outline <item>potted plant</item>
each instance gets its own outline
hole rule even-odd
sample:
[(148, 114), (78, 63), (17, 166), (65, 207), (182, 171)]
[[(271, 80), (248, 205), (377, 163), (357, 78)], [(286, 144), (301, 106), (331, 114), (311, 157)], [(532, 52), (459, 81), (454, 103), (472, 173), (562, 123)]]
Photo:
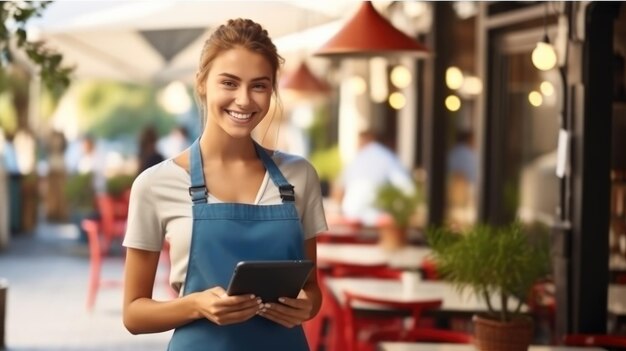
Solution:
[(70, 176), (65, 184), (64, 193), (68, 206), (70, 214), (70, 221), (78, 228), (79, 234), (79, 240), (82, 242), (87, 242), (87, 237), (81, 226), (82, 219), (92, 218), (96, 215), (95, 200), (95, 193), (93, 189), (93, 173), (78, 173)]
[(131, 188), (135, 179), (135, 175), (129, 174), (117, 174), (106, 179), (106, 193), (114, 204), (115, 216), (119, 218), (126, 218), (128, 213), (128, 208)]
[(384, 218), (378, 222), (380, 234), (380, 243), (383, 248), (391, 250), (396, 249), (405, 245), (407, 240), (407, 230), (421, 200), (421, 194), (416, 185), (411, 189), (401, 188), (389, 182), (378, 188), (375, 200), (375, 206), (389, 216)]
[(510, 351), (527, 350), (533, 335), (533, 323), (530, 317), (522, 313), (522, 306), (534, 283), (549, 273), (550, 262), (548, 241), (544, 231), (529, 235), (518, 222), (505, 226), (475, 225), (461, 234), (446, 228), (434, 228), (427, 231), (427, 240), (433, 251), (433, 259), (441, 276), (452, 283), (462, 292), (467, 289), (484, 300), (488, 308), (488, 313), (473, 316), (475, 342), (478, 349), (484, 351)]

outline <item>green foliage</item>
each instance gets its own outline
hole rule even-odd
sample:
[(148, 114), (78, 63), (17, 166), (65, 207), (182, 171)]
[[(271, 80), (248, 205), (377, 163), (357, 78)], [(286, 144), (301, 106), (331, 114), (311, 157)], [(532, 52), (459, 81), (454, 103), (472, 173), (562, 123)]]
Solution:
[[(432, 228), (427, 231), (427, 240), (432, 249), (437, 268), (443, 278), (451, 282), (461, 291), (469, 289), (480, 298), (484, 299), (488, 306), (491, 317), (506, 322), (519, 313), (521, 306), (534, 282), (548, 274), (550, 266), (548, 238), (545, 231), (531, 237), (518, 222), (507, 226), (497, 227), (486, 225), (476, 225), (463, 233), (458, 233), (446, 228)], [(498, 296), (502, 307), (497, 311), (490, 302), (494, 296)], [(509, 297), (516, 297), (519, 301), (516, 307), (508, 306)]]
[(95, 194), (93, 188), (93, 174), (89, 173), (84, 174), (75, 174), (69, 177), (66, 183), (65, 189), (65, 194), (70, 210), (81, 212), (90, 212), (94, 210)]
[(317, 171), (318, 175), (321, 180), (332, 181), (338, 177), (342, 168), (342, 164), (339, 149), (337, 145), (335, 145), (329, 148), (316, 151), (311, 155), (310, 159), (311, 163)]
[(6, 133), (12, 133), (16, 131), (17, 127), (17, 113), (12, 103), (12, 95), (8, 92), (0, 94), (0, 128)]
[(156, 89), (152, 87), (114, 82), (97, 81), (81, 82), (77, 87), (81, 129), (97, 137), (108, 139), (112, 139), (124, 136), (136, 136), (145, 125), (156, 125), (161, 133), (171, 129), (176, 123), (173, 117), (161, 109), (156, 102)]
[(312, 150), (323, 150), (332, 149), (334, 144), (336, 143), (336, 140), (331, 140), (329, 130), (329, 115), (328, 106), (325, 104), (315, 106), (314, 113), (313, 124), (309, 127), (307, 131), (311, 141), (311, 146)]
[(106, 184), (107, 193), (115, 197), (119, 197), (125, 191), (131, 188), (132, 184), (135, 179), (135, 176), (122, 174), (108, 178)]
[(392, 216), (396, 224), (401, 227), (408, 227), (412, 215), (414, 214), (417, 207), (422, 200), (420, 188), (415, 183), (413, 192), (408, 192), (390, 183), (386, 183), (380, 187), (377, 191), (375, 203), (376, 207)]
[(65, 89), (70, 83), (70, 75), (74, 68), (66, 67), (62, 65), (62, 55), (46, 47), (42, 41), (35, 42), (27, 40), (27, 33), (26, 29), (27, 23), (31, 18), (40, 16), (51, 1), (4, 1), (0, 7), (0, 68), (3, 69), (13, 62), (13, 55), (11, 46), (14, 42), (18, 49), (22, 50), (31, 61), (40, 68), (39, 73), (45, 85), (52, 90)]

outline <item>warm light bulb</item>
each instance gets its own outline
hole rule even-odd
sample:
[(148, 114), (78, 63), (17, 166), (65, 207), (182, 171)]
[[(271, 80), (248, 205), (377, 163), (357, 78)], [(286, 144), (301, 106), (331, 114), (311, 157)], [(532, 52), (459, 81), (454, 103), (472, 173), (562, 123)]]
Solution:
[(406, 99), (404, 95), (399, 92), (395, 92), (391, 94), (390, 95), (388, 100), (391, 107), (397, 110), (402, 109), (406, 104)]
[(461, 106), (461, 100), (455, 95), (449, 95), (445, 100), (445, 105), (448, 110), (453, 112), (459, 110)]
[(392, 69), (390, 77), (392, 84), (398, 88), (403, 89), (407, 87), (411, 84), (412, 78), (411, 73), (407, 67), (399, 65)]
[(450, 89), (455, 90), (460, 89), (463, 84), (464, 79), (463, 74), (459, 68), (454, 66), (450, 66), (446, 71), (446, 77), (445, 75), (446, 83), (446, 84)]
[(556, 52), (553, 46), (546, 40), (537, 43), (535, 49), (533, 50), (531, 58), (534, 66), (540, 70), (545, 71), (549, 70), (555, 67), (557, 60)]
[(540, 89), (543, 95), (548, 96), (552, 96), (554, 92), (554, 87), (551, 83), (547, 81), (543, 81), (540, 85)]
[(535, 91), (531, 91), (528, 96), (528, 99), (531, 105), (535, 107), (537, 107), (541, 106), (543, 102), (543, 98), (541, 94), (539, 92)]

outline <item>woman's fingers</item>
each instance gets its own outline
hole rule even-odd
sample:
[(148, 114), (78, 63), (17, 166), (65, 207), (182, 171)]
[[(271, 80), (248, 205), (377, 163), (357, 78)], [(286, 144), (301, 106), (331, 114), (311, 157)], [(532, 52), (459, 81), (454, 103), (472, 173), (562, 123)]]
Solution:
[(300, 309), (278, 303), (268, 303), (264, 304), (261, 315), (282, 325), (290, 328), (301, 323), (306, 320), (310, 313), (310, 307), (307, 301), (299, 301), (295, 303), (291, 301), (292, 306), (304, 307)]
[(197, 301), (198, 301), (199, 309), (205, 318), (212, 321), (217, 324), (222, 325), (242, 322), (254, 316), (260, 308), (261, 304), (261, 300), (253, 295), (228, 296), (222, 287), (214, 287), (199, 294)]
[(256, 305), (246, 307), (246, 308), (240, 310), (214, 314), (209, 319), (215, 323), (219, 325), (225, 325), (237, 323), (245, 321), (255, 316), (259, 310), (259, 304), (254, 304)]
[(300, 324), (303, 320), (296, 317), (290, 316), (275, 310), (269, 308), (260, 313), (260, 315), (281, 325), (288, 328), (291, 328)]

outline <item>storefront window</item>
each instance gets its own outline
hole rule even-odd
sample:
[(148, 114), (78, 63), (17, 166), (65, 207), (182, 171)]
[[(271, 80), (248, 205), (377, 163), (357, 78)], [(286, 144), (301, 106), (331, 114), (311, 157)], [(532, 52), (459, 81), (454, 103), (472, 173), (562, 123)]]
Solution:
[(490, 138), (487, 154), (493, 159), (491, 172), (493, 183), (486, 185), (491, 188), (493, 201), (492, 212), (498, 222), (508, 222), (519, 219), (525, 222), (551, 224), (554, 219), (559, 197), (559, 181), (556, 175), (558, 131), (562, 91), (558, 69), (540, 71), (532, 65), (531, 52), (539, 36), (534, 31), (505, 34), (497, 41), (494, 58), (495, 65), (493, 94), (494, 98)]

